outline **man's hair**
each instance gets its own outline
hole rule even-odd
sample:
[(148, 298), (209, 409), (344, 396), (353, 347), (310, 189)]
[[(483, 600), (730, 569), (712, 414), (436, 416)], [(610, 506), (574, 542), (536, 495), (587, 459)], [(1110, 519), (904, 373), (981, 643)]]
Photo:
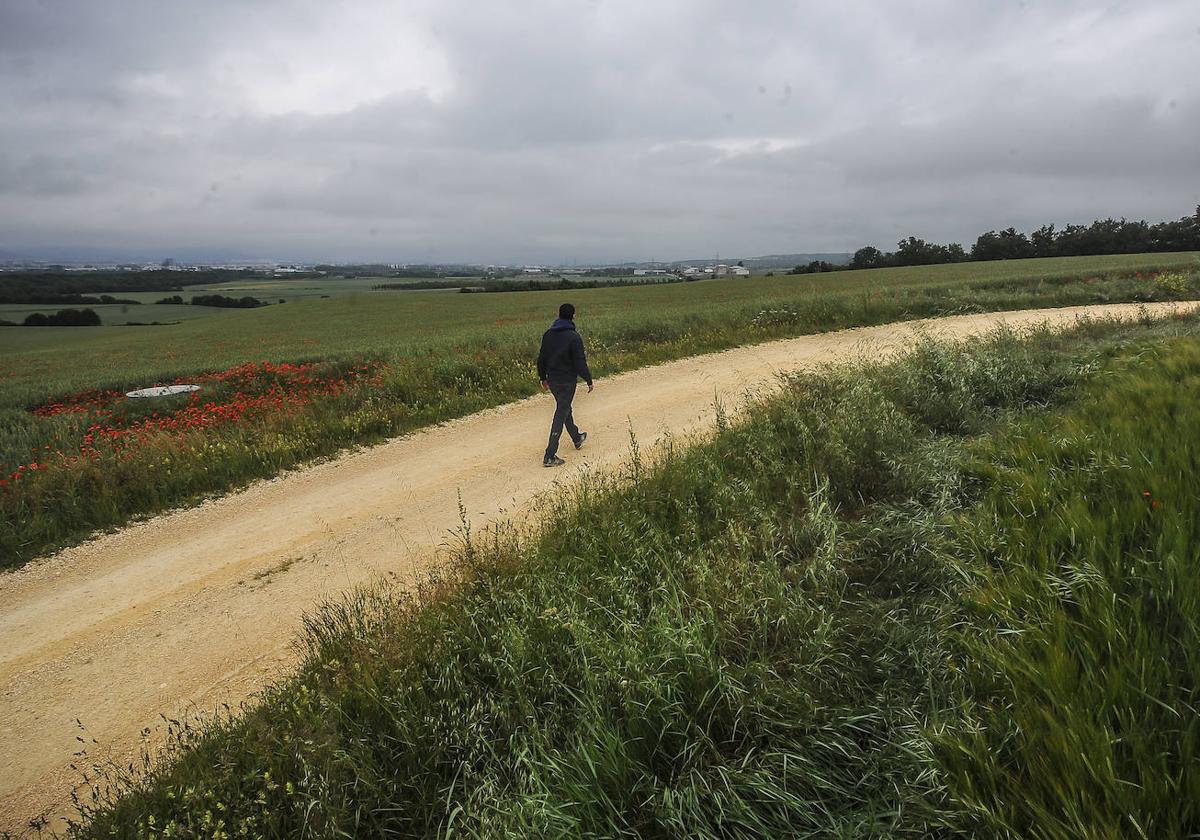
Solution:
[(575, 307), (569, 303), (560, 304), (559, 311), (559, 318), (569, 320), (573, 320), (575, 313)]

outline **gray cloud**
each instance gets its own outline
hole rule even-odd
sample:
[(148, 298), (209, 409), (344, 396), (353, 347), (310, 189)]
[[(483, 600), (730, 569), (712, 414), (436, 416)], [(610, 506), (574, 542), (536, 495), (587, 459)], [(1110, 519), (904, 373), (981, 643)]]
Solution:
[(1194, 0), (1098, 4), (1083, 2), (796, 3), (638, 2), (316, 2), (170, 4), (127, 0), (102, 4), (63, 1), (7, 5), (0, 15), (0, 131), (0, 243), (7, 250), (50, 244), (227, 251), (285, 258), (424, 260), (580, 260), (852, 249), (868, 242), (889, 247), (902, 234), (962, 240), (988, 227), (1088, 220), (1100, 214), (1177, 218), (1200, 201), (1200, 21)]

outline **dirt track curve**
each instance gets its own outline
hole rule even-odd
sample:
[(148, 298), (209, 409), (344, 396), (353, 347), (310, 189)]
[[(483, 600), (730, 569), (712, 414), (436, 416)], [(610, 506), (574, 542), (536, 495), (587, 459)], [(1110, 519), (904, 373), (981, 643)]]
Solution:
[(814, 335), (686, 359), (601, 380), (591, 396), (580, 390), (575, 412), (590, 441), (580, 454), (566, 446), (567, 468), (543, 470), (539, 457), (551, 411), (550, 397), (541, 396), (480, 413), (264, 482), (193, 509), (174, 512), (34, 562), (0, 579), (0, 830), (21, 831), (36, 815), (61, 816), (78, 774), (68, 768), (79, 746), (76, 717), (83, 722), (90, 745), (88, 760), (135, 757), (141, 750), (144, 727), (160, 738), (159, 715), (238, 702), (289, 668), (302, 614), (316, 603), (381, 574), (408, 575), (430, 563), (459, 521), (459, 492), (473, 523), (524, 515), (534, 497), (586, 468), (611, 466), (627, 456), (630, 424), (644, 445), (666, 429), (678, 437), (710, 426), (715, 396), (729, 409), (773, 386), (777, 372), (855, 356), (895, 351), (911, 343), (915, 326), (949, 338), (980, 332), (997, 324), (1070, 323), (1080, 314), (1130, 317), (1140, 310), (1133, 304), (972, 315)]

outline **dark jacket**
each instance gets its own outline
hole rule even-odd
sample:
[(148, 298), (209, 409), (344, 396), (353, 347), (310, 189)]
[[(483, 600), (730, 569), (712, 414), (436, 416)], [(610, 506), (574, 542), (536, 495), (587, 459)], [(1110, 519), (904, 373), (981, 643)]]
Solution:
[(575, 382), (577, 377), (581, 377), (588, 385), (592, 385), (592, 377), (588, 366), (582, 338), (576, 331), (573, 321), (558, 318), (543, 335), (537, 363), (539, 380), (554, 382)]

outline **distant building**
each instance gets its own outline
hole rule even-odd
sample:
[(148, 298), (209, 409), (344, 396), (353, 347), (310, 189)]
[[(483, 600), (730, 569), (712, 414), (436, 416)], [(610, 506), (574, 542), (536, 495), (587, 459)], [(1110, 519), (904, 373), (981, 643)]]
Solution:
[(726, 276), (749, 276), (751, 273), (750, 269), (743, 266), (723, 264), (716, 264), (702, 267), (691, 266), (686, 268), (682, 271), (683, 277), (688, 277), (711, 276), (715, 277)]
[(716, 276), (749, 276), (750, 270), (742, 266), (722, 264), (718, 264), (712, 267), (712, 273)]
[(669, 273), (664, 269), (635, 269), (633, 273), (635, 276), (658, 275), (663, 275)]

